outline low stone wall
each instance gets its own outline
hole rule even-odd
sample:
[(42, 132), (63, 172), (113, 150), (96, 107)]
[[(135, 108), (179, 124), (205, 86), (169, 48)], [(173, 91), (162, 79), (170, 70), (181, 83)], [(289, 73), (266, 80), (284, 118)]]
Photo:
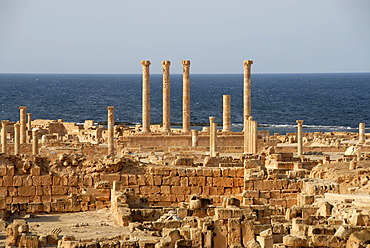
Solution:
[(169, 166), (158, 166), (138, 168), (130, 173), (117, 173), (113, 174), (97, 173), (82, 175), (41, 175), (41, 167), (37, 166), (31, 167), (30, 174), (16, 176), (14, 166), (0, 165), (0, 195), (5, 195), (5, 203), (11, 208), (27, 212), (62, 212), (94, 210), (110, 206), (111, 194), (111, 189), (114, 181), (121, 181), (122, 189), (133, 188), (138, 196), (147, 198), (151, 206), (167, 206), (176, 205), (180, 202), (188, 201), (191, 195), (196, 194), (206, 197), (212, 198), (214, 205), (221, 205), (224, 196), (231, 196), (243, 201), (243, 192), (245, 189), (244, 198), (245, 204), (258, 205), (271, 204), (285, 207), (295, 205), (297, 201), (297, 196), (302, 186), (299, 180), (280, 179), (270, 180), (263, 179), (247, 181), (244, 180), (244, 167), (193, 167), (189, 168)]

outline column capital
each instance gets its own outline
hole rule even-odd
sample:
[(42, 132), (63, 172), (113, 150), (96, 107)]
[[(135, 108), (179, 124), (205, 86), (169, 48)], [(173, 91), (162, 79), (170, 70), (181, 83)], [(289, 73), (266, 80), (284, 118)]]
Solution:
[(165, 61), (162, 61), (162, 67), (164, 68), (168, 68), (169, 65), (170, 67), (171, 62), (167, 60), (163, 60)]
[(213, 123), (214, 123), (215, 117), (209, 117), (210, 122)]
[(27, 109), (27, 107), (25, 106), (21, 106), (19, 107), (20, 111), (22, 109)]
[(140, 62), (143, 67), (149, 67), (151, 64), (152, 63), (148, 60), (141, 60)]
[(300, 125), (302, 125), (304, 121), (302, 120), (296, 120), (296, 123)]
[(2, 120), (1, 123), (7, 125), (9, 122), (9, 120)]
[(109, 106), (108, 105), (107, 110), (114, 110), (115, 107), (113, 106)]
[(249, 67), (253, 64), (253, 60), (244, 60), (244, 65), (245, 67)]
[(190, 66), (190, 62), (191, 64), (190, 60), (182, 60), (181, 62), (184, 67), (186, 66)]

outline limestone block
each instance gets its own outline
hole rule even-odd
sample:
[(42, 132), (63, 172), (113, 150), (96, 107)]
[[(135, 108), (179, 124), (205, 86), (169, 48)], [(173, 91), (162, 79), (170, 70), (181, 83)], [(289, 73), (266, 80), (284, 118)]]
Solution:
[(224, 225), (220, 223), (219, 225), (217, 221), (215, 223), (214, 236), (213, 238), (214, 248), (223, 248), (228, 247), (227, 236), (227, 227)]
[(303, 247), (308, 246), (308, 242), (309, 244), (307, 237), (301, 236), (294, 236), (288, 235), (283, 237), (283, 244), (286, 246), (299, 247)]
[(228, 219), (228, 243), (231, 244), (238, 244), (240, 245), (242, 241), (241, 236), (241, 222), (239, 218), (232, 218)]
[(31, 176), (40, 176), (41, 174), (41, 167), (37, 166), (35, 166), (31, 168), (30, 171)]
[(266, 237), (258, 236), (256, 237), (257, 241), (258, 242), (259, 242), (261, 246), (261, 248), (273, 248), (273, 238), (271, 237)]
[(52, 189), (51, 191), (52, 195), (66, 195), (68, 192), (68, 187), (64, 186), (53, 186), (51, 187)]
[(189, 187), (183, 186), (172, 186), (171, 189), (171, 194), (178, 195), (190, 195), (191, 193), (191, 191)]
[(18, 196), (34, 196), (36, 193), (36, 187), (32, 186), (33, 187), (19, 187), (18, 190)]

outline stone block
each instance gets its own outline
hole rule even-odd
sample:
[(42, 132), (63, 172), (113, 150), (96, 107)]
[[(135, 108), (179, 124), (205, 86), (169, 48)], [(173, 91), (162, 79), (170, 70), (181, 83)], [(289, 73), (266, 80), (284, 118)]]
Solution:
[(35, 166), (31, 168), (30, 171), (31, 176), (40, 176), (41, 174), (41, 167), (37, 166)]
[(18, 187), (23, 186), (23, 176), (14, 176), (13, 179), (13, 185)]
[(140, 186), (140, 193), (145, 195), (152, 194), (159, 194), (161, 190), (160, 186)]
[(3, 185), (7, 187), (9, 187), (13, 186), (13, 176), (3, 176)]
[(18, 204), (29, 203), (30, 201), (30, 197), (26, 196), (14, 196), (16, 197), (12, 197), (12, 203), (14, 204)]
[(66, 195), (68, 191), (68, 187), (64, 186), (52, 186), (52, 190), (51, 191), (52, 195)]
[(32, 196), (36, 195), (36, 187), (34, 186), (30, 186), (32, 187), (19, 187), (18, 190), (18, 196)]
[(171, 189), (171, 194), (178, 195), (190, 195), (191, 193), (190, 187), (182, 186), (172, 186)]

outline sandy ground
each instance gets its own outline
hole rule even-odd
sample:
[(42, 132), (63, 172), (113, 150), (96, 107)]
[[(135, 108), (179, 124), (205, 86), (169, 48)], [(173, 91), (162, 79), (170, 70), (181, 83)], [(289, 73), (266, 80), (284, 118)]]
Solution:
[(68, 235), (75, 236), (76, 239), (91, 238), (113, 237), (125, 234), (129, 234), (129, 229), (126, 227), (118, 226), (114, 221), (109, 209), (101, 209), (103, 210), (85, 212), (54, 214), (38, 214), (31, 218), (24, 218), (29, 224), (31, 232), (36, 233), (40, 235), (49, 233), (54, 228), (60, 228), (61, 230), (59, 235), (64, 236)]

